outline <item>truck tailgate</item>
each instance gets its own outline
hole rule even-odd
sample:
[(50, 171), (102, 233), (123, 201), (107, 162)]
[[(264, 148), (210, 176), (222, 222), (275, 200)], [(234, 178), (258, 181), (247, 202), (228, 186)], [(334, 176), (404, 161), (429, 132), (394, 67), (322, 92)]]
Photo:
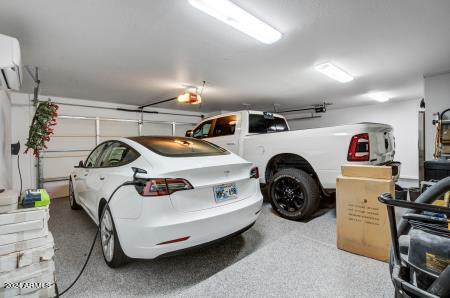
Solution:
[(373, 123), (368, 124), (368, 129), (370, 144), (370, 164), (384, 164), (393, 161), (395, 152), (395, 140), (393, 132), (393, 129), (390, 125)]

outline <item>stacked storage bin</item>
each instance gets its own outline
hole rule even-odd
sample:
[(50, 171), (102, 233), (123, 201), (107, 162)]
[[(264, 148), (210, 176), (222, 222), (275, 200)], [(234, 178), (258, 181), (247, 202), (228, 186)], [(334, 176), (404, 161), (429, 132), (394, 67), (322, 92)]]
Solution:
[(48, 230), (48, 225), (49, 211), (48, 206), (44, 207), (26, 208), (20, 209), (18, 206), (17, 194), (13, 191), (6, 190), (0, 194), (0, 297), (55, 297), (54, 254), (54, 243), (52, 235)]

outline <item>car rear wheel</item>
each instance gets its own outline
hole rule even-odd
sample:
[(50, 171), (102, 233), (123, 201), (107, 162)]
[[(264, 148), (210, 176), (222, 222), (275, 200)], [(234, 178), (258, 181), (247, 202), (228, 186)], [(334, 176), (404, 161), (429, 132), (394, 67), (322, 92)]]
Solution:
[(71, 209), (76, 210), (80, 209), (81, 208), (80, 205), (78, 205), (76, 201), (75, 196), (73, 185), (73, 183), (71, 179), (69, 181), (69, 201)]
[(117, 234), (112, 216), (109, 207), (105, 207), (104, 214), (102, 218), (101, 217), (100, 227), (101, 245), (104, 258), (105, 261), (109, 267), (115, 268), (119, 267), (127, 262), (128, 260), (121, 247)]
[(269, 193), (272, 206), (281, 217), (292, 220), (300, 220), (308, 218), (317, 210), (320, 200), (320, 190), (315, 180), (307, 173), (298, 169), (288, 168), (290, 169), (283, 169), (276, 173), (270, 185)]

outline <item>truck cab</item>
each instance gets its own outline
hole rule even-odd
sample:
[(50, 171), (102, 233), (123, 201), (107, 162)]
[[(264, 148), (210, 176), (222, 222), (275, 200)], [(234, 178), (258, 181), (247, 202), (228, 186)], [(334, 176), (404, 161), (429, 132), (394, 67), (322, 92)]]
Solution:
[(238, 111), (219, 115), (211, 117), (203, 121), (192, 130), (186, 131), (186, 136), (203, 139), (214, 143), (230, 151), (239, 155), (243, 155), (243, 147), (238, 145), (243, 142), (244, 137), (248, 135), (289, 131), (289, 126), (286, 120), (282, 115), (257, 111)]

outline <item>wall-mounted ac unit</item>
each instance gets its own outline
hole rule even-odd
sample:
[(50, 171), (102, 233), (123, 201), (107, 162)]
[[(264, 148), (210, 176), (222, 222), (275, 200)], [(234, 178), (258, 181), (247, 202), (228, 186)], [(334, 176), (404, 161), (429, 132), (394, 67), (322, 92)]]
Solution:
[(18, 40), (15, 38), (0, 34), (0, 89), (13, 90), (19, 90), (21, 86), (22, 80), (21, 65), (21, 61), (20, 46)]

